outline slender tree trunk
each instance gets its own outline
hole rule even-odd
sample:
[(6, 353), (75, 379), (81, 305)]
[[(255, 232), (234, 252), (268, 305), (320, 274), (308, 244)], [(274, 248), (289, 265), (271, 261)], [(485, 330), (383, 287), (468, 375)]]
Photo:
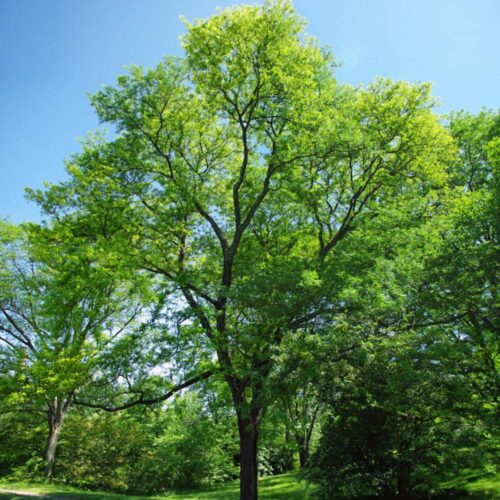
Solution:
[(306, 438), (305, 438), (301, 436), (297, 436), (296, 438), (298, 447), (300, 468), (303, 469), (307, 466), (309, 459), (309, 444)]
[(49, 408), (47, 413), (48, 421), (48, 437), (44, 455), (45, 461), (45, 475), (47, 479), (50, 479), (53, 475), (55, 463), (56, 451), (60, 432), (65, 414), (69, 406), (70, 402), (64, 402), (59, 398), (55, 397), (49, 404)]
[(311, 439), (315, 424), (320, 408), (319, 402), (314, 409), (307, 428), (306, 432), (299, 433), (295, 433), (295, 437), (299, 454), (299, 460), (300, 468), (303, 469), (307, 467), (309, 460), (310, 445)]

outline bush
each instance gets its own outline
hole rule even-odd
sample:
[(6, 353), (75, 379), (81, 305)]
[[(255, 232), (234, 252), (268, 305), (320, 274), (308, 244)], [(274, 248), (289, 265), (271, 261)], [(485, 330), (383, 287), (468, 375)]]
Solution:
[(421, 495), (437, 491), (443, 480), (451, 477), (462, 468), (468, 466), (478, 467), (487, 460), (487, 451), (491, 444), (485, 437), (486, 429), (482, 405), (476, 404), (471, 383), (466, 377), (441, 363), (429, 345), (424, 350), (412, 346), (414, 339), (408, 339), (403, 348), (398, 348), (395, 340), (382, 344), (355, 367), (349, 377), (330, 391), (328, 404), (330, 413), (322, 430), (320, 446), (313, 456), (308, 476), (320, 484), (323, 495), (327, 498), (346, 496), (351, 498), (366, 495), (384, 497), (417, 498)]
[(237, 477), (238, 469), (233, 459), (237, 445), (235, 438), (228, 428), (232, 422), (214, 420), (212, 416), (204, 412), (202, 405), (194, 393), (176, 399), (167, 410), (142, 408), (116, 414), (84, 414), (75, 412), (69, 415), (63, 428), (57, 462), (56, 479), (81, 487), (109, 490), (122, 492), (151, 493), (173, 488), (190, 488), (224, 483)]

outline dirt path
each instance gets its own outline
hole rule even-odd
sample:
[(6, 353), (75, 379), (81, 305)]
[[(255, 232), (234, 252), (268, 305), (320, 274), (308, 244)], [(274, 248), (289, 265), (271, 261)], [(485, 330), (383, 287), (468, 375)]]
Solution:
[[(0, 499), (3, 498), (3, 495), (13, 495), (12, 499), (13, 498), (31, 498), (36, 499), (34, 498), (42, 499), (51, 500), (49, 499), (65, 500), (65, 497), (59, 496), (52, 496), (45, 494), (36, 493), (27, 491), (19, 490), (12, 490), (0, 488)], [(70, 500), (67, 497), (66, 500)]]
[(0, 494), (9, 494), (16, 495), (21, 497), (42, 498), (49, 498), (45, 495), (31, 492), (15, 490), (11, 490), (0, 488)]

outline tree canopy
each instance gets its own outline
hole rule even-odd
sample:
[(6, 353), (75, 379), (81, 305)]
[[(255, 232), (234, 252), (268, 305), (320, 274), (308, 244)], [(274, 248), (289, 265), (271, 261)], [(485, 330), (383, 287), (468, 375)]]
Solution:
[[(181, 374), (170, 392), (150, 397), (132, 385), (126, 392), (100, 394), (90, 407), (122, 409), (142, 403), (163, 401), (179, 390), (212, 376), (227, 384), (238, 423), (241, 499), (257, 498), (257, 448), (262, 419), (278, 400), (299, 397), (306, 421), (293, 424), (307, 429), (321, 405), (333, 404), (323, 389), (305, 393), (306, 383), (326, 384), (325, 374), (367, 348), (371, 336), (384, 337), (389, 349), (373, 362), (357, 364), (370, 396), (386, 405), (384, 380), (398, 385), (406, 376), (419, 395), (442, 372), (415, 345), (415, 338), (404, 345), (405, 331), (433, 333), (438, 325), (450, 325), (446, 337), (467, 338), (467, 350), (482, 359), (474, 366), (498, 386), (496, 357), (498, 336), (497, 247), (498, 221), (497, 169), (498, 165), (498, 117), (486, 112), (477, 116), (453, 114), (448, 127), (434, 111), (430, 85), (380, 79), (363, 88), (337, 83), (333, 55), (305, 32), (305, 23), (286, 0), (230, 8), (186, 26), (182, 58), (167, 57), (155, 69), (133, 68), (90, 98), (100, 121), (114, 126), (117, 135), (111, 139), (100, 133), (90, 135), (67, 164), (69, 180), (29, 194), (50, 218), (43, 228), (31, 229), (36, 240), (42, 277), (30, 282), (41, 308), (26, 318), (26, 302), (15, 309), (42, 346), (45, 337), (31, 323), (43, 321), (57, 345), (54, 363), (78, 367), (78, 375), (65, 378), (64, 394), (74, 394), (88, 348), (104, 353), (108, 342), (145, 307), (149, 323), (171, 343), (162, 363), (172, 363), (172, 351)], [(32, 336), (19, 330), (8, 301), (31, 301), (31, 291), (25, 292), (27, 259), (22, 266), (8, 265), (17, 275), (1, 274), (3, 323), (15, 340), (11, 348), (32, 347)], [(298, 385), (276, 383), (287, 362), (302, 369)], [(392, 370), (392, 350), (402, 341), (407, 361)], [(297, 439), (309, 442), (312, 431), (295, 429)], [(350, 391), (357, 382), (348, 378), (337, 389)], [(327, 428), (348, 434), (340, 419)], [(406, 402), (392, 401), (396, 413), (407, 410)], [(419, 399), (410, 403), (418, 413), (424, 403)], [(348, 402), (347, 415), (359, 401)], [(54, 369), (43, 356), (44, 369)], [(399, 490), (409, 492), (407, 482)]]

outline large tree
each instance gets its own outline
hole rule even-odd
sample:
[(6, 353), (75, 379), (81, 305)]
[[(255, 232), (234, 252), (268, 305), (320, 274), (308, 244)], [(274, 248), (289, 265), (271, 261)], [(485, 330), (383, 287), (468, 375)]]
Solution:
[(425, 281), (417, 296), (417, 301), (428, 318), (455, 318), (450, 324), (458, 343), (466, 343), (473, 346), (473, 354), (468, 361), (468, 369), (476, 372), (478, 384), (485, 400), (497, 401), (500, 388), (498, 365), (500, 330), (500, 296), (499, 292), (500, 234), (500, 113), (483, 110), (475, 115), (463, 112), (453, 113), (449, 121), (450, 130), (458, 145), (458, 155), (451, 167), (450, 183), (454, 191), (450, 205), (441, 228), (434, 256), (427, 261)]
[[(120, 256), (121, 265), (155, 274), (171, 304), (182, 310), (192, 343), (214, 353), (231, 392), (240, 435), (241, 499), (257, 499), (257, 448), (259, 424), (268, 401), (266, 388), (281, 341), (291, 332), (304, 329), (312, 323), (336, 323), (337, 314), (345, 315), (360, 272), (346, 242), (356, 235), (356, 246), (364, 247), (363, 228), (381, 216), (395, 224), (400, 210), (417, 219), (433, 213), (432, 193), (444, 182), (443, 166), (450, 156), (450, 138), (433, 113), (429, 86), (379, 80), (365, 89), (339, 85), (334, 78), (332, 57), (304, 32), (304, 23), (287, 1), (272, 1), (259, 6), (234, 7), (187, 26), (183, 58), (168, 58), (155, 69), (132, 68), (114, 87), (106, 87), (91, 98), (100, 119), (117, 126), (117, 137), (108, 142), (100, 136), (90, 138), (69, 164), (70, 181), (33, 195), (47, 212), (62, 220), (66, 217), (98, 242), (114, 242), (109, 255)], [(376, 238), (384, 238), (383, 224)]]
[[(349, 363), (352, 373), (343, 373), (324, 356), (315, 356), (316, 369), (331, 374), (320, 381), (319, 391), (328, 402), (330, 417), (323, 429), (322, 443), (315, 455), (312, 476), (323, 486), (325, 495), (368, 493), (370, 483), (374, 492), (386, 489), (405, 499), (437, 487), (439, 483), (466, 467), (487, 468), (496, 443), (494, 437), (497, 430), (499, 297), (498, 292), (498, 169), (499, 114), (483, 111), (474, 116), (464, 112), (451, 114), (449, 126), (458, 146), (457, 154), (449, 165), (448, 190), (443, 190), (433, 203), (440, 206), (431, 217), (403, 232), (405, 245), (395, 232), (382, 244), (390, 257), (378, 262), (387, 270), (380, 272), (374, 264), (375, 281), (370, 282), (369, 272), (363, 278), (364, 289), (372, 291), (364, 294), (359, 316), (349, 315), (349, 329), (354, 333), (357, 322), (361, 321), (364, 339)], [(381, 285), (391, 296), (385, 307), (375, 292)], [(353, 249), (359, 263), (364, 252)], [(369, 249), (377, 240), (372, 236), (365, 247)], [(329, 342), (324, 350), (332, 349), (336, 342)]]

